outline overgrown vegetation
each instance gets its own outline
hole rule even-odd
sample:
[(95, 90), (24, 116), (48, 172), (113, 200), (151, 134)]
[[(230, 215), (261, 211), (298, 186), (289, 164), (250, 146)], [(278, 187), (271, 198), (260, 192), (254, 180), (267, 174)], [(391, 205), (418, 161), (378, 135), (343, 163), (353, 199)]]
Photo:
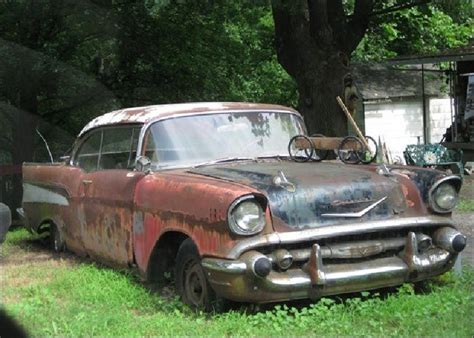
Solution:
[(445, 336), (470, 337), (474, 332), (472, 317), (474, 306), (472, 291), (474, 272), (466, 269), (462, 275), (447, 274), (416, 289), (407, 284), (391, 292), (366, 292), (342, 298), (326, 298), (313, 303), (277, 305), (259, 309), (245, 307), (221, 314), (194, 313), (184, 306), (174, 297), (151, 292), (140, 283), (135, 276), (126, 271), (118, 271), (96, 265), (67, 255), (54, 256), (38, 245), (39, 238), (20, 229), (9, 232), (7, 242), (3, 244), (2, 281), (2, 302), (8, 312), (16, 318), (33, 336), (93, 336), (128, 336), (149, 335), (172, 336), (249, 336), (342, 335), (353, 336), (360, 335), (383, 336), (389, 335), (414, 336)]

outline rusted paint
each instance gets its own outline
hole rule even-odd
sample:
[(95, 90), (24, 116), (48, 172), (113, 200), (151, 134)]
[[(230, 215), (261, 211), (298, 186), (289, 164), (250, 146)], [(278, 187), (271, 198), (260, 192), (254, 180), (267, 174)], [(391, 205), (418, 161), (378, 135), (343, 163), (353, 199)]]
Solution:
[[(151, 253), (157, 241), (166, 231), (177, 231), (183, 233), (192, 238), (197, 245), (201, 255), (206, 256), (225, 257), (226, 252), (234, 246), (237, 237), (231, 234), (227, 225), (227, 209), (234, 200), (243, 195), (252, 194), (260, 195), (260, 192), (251, 187), (216, 179), (203, 177), (180, 170), (175, 170), (162, 173), (155, 173), (147, 176), (138, 183), (135, 195), (136, 207), (136, 215), (143, 214), (143, 225), (136, 223), (136, 230), (143, 230), (134, 232), (134, 245), (136, 262), (141, 271), (146, 271)], [(269, 211), (267, 211), (267, 227), (263, 233), (268, 233), (272, 231)]]
[(290, 108), (278, 105), (247, 103), (219, 102), (195, 103), (173, 104), (157, 105), (131, 108), (114, 111), (98, 117), (93, 120), (86, 125), (79, 134), (80, 137), (89, 131), (100, 126), (138, 123), (143, 124), (159, 118), (163, 118), (171, 116), (180, 115), (199, 114), (204, 113), (208, 114), (239, 110), (275, 110), (291, 112), (300, 115), (296, 111)]
[[(43, 195), (48, 192), (53, 196), (61, 191), (67, 201), (66, 206), (59, 203), (46, 203), (33, 200), (43, 196), (25, 196), (23, 203), (29, 226), (32, 230), (36, 230), (44, 221), (52, 221), (63, 231), (64, 239), (68, 248), (81, 255), (88, 255), (118, 266), (127, 266), (133, 262), (132, 236), (133, 208), (133, 199), (136, 183), (145, 174), (136, 172), (131, 175), (129, 170), (110, 170), (87, 173), (77, 167), (63, 165), (24, 165), (24, 184), (41, 187)], [(84, 181), (91, 182), (84, 185)]]
[[(396, 214), (403, 214), (407, 208), (399, 182), (363, 169), (363, 166), (349, 166), (337, 163), (315, 163), (310, 166), (304, 163), (262, 161), (258, 163), (227, 164), (193, 169), (189, 172), (227, 180), (251, 186), (265, 194), (269, 201), (273, 217), (282, 221), (274, 224), (276, 230), (280, 232), (299, 230), (333, 224), (342, 224), (354, 221), (350, 219), (330, 219), (320, 216), (325, 213), (350, 212), (356, 212), (382, 198), (387, 197), (385, 201), (362, 217), (358, 221), (378, 220), (392, 217)], [(274, 178), (278, 173), (280, 169), (288, 180), (296, 186), (295, 192), (286, 190), (274, 183)], [(411, 216), (409, 211), (406, 216)]]

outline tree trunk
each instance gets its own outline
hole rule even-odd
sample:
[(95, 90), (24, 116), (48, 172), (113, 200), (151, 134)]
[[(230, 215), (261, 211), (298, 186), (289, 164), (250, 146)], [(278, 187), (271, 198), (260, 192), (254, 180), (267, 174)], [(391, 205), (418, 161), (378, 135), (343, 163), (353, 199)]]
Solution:
[(316, 63), (309, 68), (311, 69), (305, 69), (305, 73), (296, 75), (295, 79), (298, 85), (299, 95), (299, 111), (304, 116), (306, 125), (310, 134), (318, 133), (327, 136), (342, 136), (348, 133), (346, 117), (336, 101), (337, 96), (343, 97), (344, 87), (344, 78), (349, 72), (349, 68), (339, 56), (341, 53), (334, 52), (324, 58), (325, 62)]
[(348, 134), (346, 117), (336, 102), (336, 97), (340, 96), (344, 101), (344, 82), (352, 83), (347, 76), (350, 72), (349, 61), (351, 53), (357, 46), (364, 35), (368, 26), (370, 15), (373, 10), (374, 0), (355, 0), (353, 14), (349, 18), (344, 9), (344, 0), (271, 0), (272, 10), (275, 26), (276, 49), (279, 62), (283, 67), (296, 81), (300, 95), (299, 102), (299, 109), (305, 118), (309, 133), (319, 133), (329, 136), (344, 136)]

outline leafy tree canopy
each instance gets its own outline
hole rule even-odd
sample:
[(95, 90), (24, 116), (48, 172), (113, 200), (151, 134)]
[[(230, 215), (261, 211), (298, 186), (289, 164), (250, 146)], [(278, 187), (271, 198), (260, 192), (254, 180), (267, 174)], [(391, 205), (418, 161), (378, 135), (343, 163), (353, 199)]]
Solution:
[(376, 18), (352, 56), (354, 61), (377, 61), (399, 55), (430, 53), (449, 48), (465, 45), (474, 35), (474, 21), (472, 15), (472, 9), (470, 1), (438, 1), (423, 6), (404, 9), (386, 14)]

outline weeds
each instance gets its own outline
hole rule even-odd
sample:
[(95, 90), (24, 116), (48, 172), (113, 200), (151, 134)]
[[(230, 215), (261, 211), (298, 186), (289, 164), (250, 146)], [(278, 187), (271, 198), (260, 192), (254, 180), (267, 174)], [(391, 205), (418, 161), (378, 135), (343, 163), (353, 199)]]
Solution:
[[(361, 293), (347, 297), (324, 298), (316, 302), (292, 305), (282, 304), (253, 311), (247, 307), (220, 314), (195, 313), (185, 306), (176, 298), (165, 298), (144, 288), (130, 272), (114, 270), (76, 259), (52, 256), (41, 261), (9, 264), (10, 255), (2, 269), (3, 281), (1, 291), (3, 305), (33, 336), (139, 336), (148, 335), (171, 336), (279, 336), (296, 335), (353, 336), (357, 335), (450, 336), (472, 336), (474, 329), (472, 314), (474, 310), (474, 300), (471, 292), (474, 279), (474, 272), (467, 268), (461, 276), (448, 274), (426, 283), (420, 288), (407, 283), (395, 290)], [(33, 236), (22, 230), (16, 230), (9, 234), (6, 245), (18, 260), (21, 255), (37, 254)], [(38, 253), (45, 254), (46, 249)]]

